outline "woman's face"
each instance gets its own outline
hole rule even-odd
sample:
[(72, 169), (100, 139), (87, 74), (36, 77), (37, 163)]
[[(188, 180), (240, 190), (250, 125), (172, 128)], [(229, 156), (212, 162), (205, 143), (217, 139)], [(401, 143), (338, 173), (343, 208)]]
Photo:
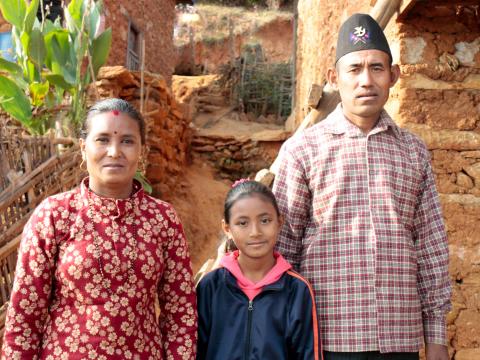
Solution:
[(120, 112), (110, 111), (95, 115), (89, 120), (88, 133), (86, 139), (79, 139), (83, 158), (86, 163), (90, 179), (90, 188), (99, 195), (107, 197), (126, 198), (130, 196), (132, 189), (133, 178), (137, 169), (142, 150), (140, 130), (139, 124), (127, 115)]

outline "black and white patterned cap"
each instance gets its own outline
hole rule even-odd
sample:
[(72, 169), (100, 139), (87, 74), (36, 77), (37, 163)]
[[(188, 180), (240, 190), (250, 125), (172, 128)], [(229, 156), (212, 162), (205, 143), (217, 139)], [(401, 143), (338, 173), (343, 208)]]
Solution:
[(340, 28), (337, 42), (336, 55), (336, 62), (345, 55), (349, 53), (364, 50), (379, 50), (387, 53), (392, 61), (392, 56), (388, 42), (384, 34), (382, 29), (379, 25), (370, 15), (358, 13), (353, 15), (342, 24)]

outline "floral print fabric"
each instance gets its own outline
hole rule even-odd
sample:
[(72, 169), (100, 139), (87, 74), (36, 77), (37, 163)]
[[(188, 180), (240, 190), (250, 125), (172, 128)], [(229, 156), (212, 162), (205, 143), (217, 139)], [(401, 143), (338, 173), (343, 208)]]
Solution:
[[(8, 359), (44, 359), (48, 360), (93, 359), (105, 360), (118, 359), (158, 360), (163, 359), (195, 359), (197, 320), (195, 293), (187, 245), (182, 226), (173, 208), (168, 204), (145, 194), (137, 182), (134, 187), (134, 194), (128, 199), (112, 199), (100, 197), (88, 190), (88, 178), (77, 189), (50, 197), (40, 204), (25, 227), (19, 251), (14, 285), (6, 321), (2, 357)], [(158, 323), (155, 311), (156, 294), (160, 305), (160, 318)], [(96, 257), (95, 240), (100, 251), (101, 261)]]

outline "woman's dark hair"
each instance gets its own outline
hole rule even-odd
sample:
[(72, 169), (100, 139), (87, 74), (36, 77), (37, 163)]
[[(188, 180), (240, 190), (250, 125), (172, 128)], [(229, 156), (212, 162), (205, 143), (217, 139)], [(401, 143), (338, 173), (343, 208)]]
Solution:
[[(259, 182), (251, 180), (243, 181), (240, 180), (240, 182), (232, 187), (227, 194), (224, 205), (224, 219), (225, 223), (229, 224), (231, 216), (231, 209), (236, 202), (241, 199), (254, 196), (259, 196), (273, 205), (278, 216), (280, 216), (280, 212), (278, 206), (275, 196), (269, 187)], [(226, 249), (227, 252), (235, 250), (237, 249), (231, 240), (227, 240)]]
[(88, 110), (86, 118), (83, 123), (80, 135), (83, 139), (87, 137), (89, 131), (90, 123), (91, 118), (99, 114), (112, 111), (118, 111), (125, 114), (138, 123), (140, 134), (141, 140), (141, 144), (144, 145), (146, 141), (145, 128), (145, 122), (141, 114), (128, 102), (122, 99), (116, 98), (111, 98), (103, 100), (96, 103)]

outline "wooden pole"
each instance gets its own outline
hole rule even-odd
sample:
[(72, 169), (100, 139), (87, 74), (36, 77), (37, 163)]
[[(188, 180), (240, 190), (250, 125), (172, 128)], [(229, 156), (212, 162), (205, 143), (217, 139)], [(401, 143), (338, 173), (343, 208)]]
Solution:
[(144, 109), (144, 81), (145, 61), (145, 40), (142, 36), (141, 51), (141, 77), (140, 98), (140, 112), (143, 117)]

